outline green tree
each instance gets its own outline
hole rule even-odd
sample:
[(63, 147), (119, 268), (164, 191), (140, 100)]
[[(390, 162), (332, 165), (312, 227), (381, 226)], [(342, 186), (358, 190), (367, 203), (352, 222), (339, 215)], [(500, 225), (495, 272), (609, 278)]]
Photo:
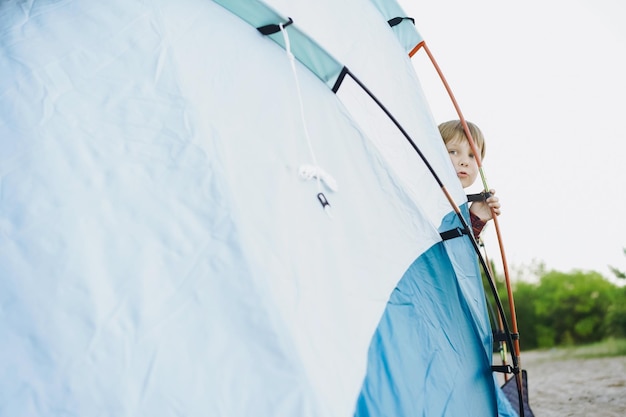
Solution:
[(542, 276), (536, 291), (534, 303), (536, 322), (535, 327), (537, 335), (537, 342), (539, 347), (548, 347), (556, 345), (594, 342), (602, 339), (608, 335), (605, 318), (615, 298), (615, 286), (597, 272), (587, 272), (575, 271), (571, 273), (564, 273), (556, 271), (551, 271)]
[(519, 281), (515, 283), (513, 292), (515, 304), (518, 327), (520, 338), (520, 346), (522, 350), (533, 349), (539, 347), (537, 329), (535, 325), (537, 323), (537, 319), (535, 311), (534, 300), (536, 296), (537, 289), (537, 285), (523, 281)]
[[(606, 326), (610, 334), (615, 337), (626, 337), (626, 287), (622, 287), (617, 290), (616, 300), (613, 303), (608, 310), (606, 318)], [(626, 272), (623, 271), (615, 267), (609, 265), (609, 268), (618, 279), (626, 279)], [(623, 248), (624, 253), (626, 256), (626, 248)]]
[[(536, 289), (534, 285), (520, 281), (513, 283), (513, 296), (516, 314), (518, 331), (520, 338), (520, 345), (522, 349), (532, 349), (537, 347), (534, 325), (534, 307), (532, 303)], [(506, 320), (509, 326), (509, 330), (513, 331), (513, 323), (510, 308), (509, 298), (504, 277), (498, 276), (495, 265), (492, 261), (490, 265), (493, 272), (494, 281), (497, 292), (502, 304)], [(498, 320), (499, 314), (496, 307), (495, 297), (490, 287), (488, 279), (483, 270), (483, 284), (491, 316), (493, 331), (498, 330), (499, 326)], [(541, 270), (542, 266), (532, 266), (534, 272)]]
[[(521, 272), (527, 277), (529, 272), (537, 278), (539, 282), (529, 282), (518, 279), (513, 282), (513, 292), (521, 350), (594, 342), (609, 337), (626, 337), (626, 287), (616, 286), (599, 273), (576, 271), (565, 273), (557, 271), (547, 271), (542, 263)], [(511, 330), (512, 324), (506, 287), (503, 279), (495, 275), (495, 282)], [(494, 298), (485, 277), (485, 291), (488, 303), (492, 306), (492, 322), (495, 330), (497, 326), (497, 312), (495, 308)]]
[(605, 322), (608, 334), (610, 336), (618, 338), (626, 338), (626, 287), (616, 288), (616, 294), (615, 299), (612, 304), (608, 309)]

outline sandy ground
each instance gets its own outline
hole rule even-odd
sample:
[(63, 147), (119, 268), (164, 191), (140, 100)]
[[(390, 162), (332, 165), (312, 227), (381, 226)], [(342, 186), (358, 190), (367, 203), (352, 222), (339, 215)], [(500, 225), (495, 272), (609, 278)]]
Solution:
[(556, 351), (530, 351), (522, 352), (521, 359), (522, 367), (527, 370), (528, 378), (529, 402), (535, 417), (562, 417), (573, 416), (622, 417), (626, 416), (626, 356), (611, 358), (589, 359), (573, 359), (564, 357)]

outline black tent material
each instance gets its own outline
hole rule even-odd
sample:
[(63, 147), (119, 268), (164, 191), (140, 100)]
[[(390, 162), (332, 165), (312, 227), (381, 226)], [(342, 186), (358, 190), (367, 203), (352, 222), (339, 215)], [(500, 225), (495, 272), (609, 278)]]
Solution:
[[(502, 389), (505, 395), (510, 402), (514, 409), (519, 410), (519, 400), (517, 387), (516, 383), (515, 378), (510, 378), (503, 386), (502, 384)], [(528, 383), (527, 374), (526, 370), (522, 370), (522, 381), (524, 396), (524, 404), (523, 402), (524, 416), (527, 417), (534, 417), (534, 413), (532, 411), (529, 404), (528, 389)]]

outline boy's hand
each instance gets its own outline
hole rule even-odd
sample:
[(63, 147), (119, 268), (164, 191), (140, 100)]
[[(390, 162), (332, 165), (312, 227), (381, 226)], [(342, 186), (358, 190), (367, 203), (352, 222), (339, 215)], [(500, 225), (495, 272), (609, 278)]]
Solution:
[(492, 196), (484, 201), (478, 201), (473, 203), (470, 207), (470, 211), (484, 221), (492, 220), (493, 214), (500, 215), (501, 211), (501, 205), (497, 196), (495, 196), (495, 190), (491, 188), (490, 192)]

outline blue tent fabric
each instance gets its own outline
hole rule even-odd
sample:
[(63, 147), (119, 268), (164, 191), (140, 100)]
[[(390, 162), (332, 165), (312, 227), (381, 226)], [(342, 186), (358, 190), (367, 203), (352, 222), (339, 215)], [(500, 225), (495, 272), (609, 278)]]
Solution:
[[(471, 322), (471, 312), (465, 301), (443, 243), (434, 246), (413, 263), (392, 294), (369, 351), (368, 371), (359, 400), (356, 416), (395, 415), (416, 415), (414, 410), (423, 410), (423, 415), (477, 415), (495, 407), (495, 389), (489, 381), (491, 373), (490, 362), (484, 354), (484, 349), (471, 326), (458, 326), (458, 320)], [(472, 372), (466, 372), (467, 363), (472, 363)]]
[[(413, 263), (392, 293), (369, 350), (367, 373), (354, 416), (403, 415), (415, 415), (415, 410), (423, 410), (424, 415), (480, 415), (491, 406), (497, 416), (518, 416), (501, 389), (490, 382), (491, 368), (492, 337), (475, 253), (467, 236), (460, 236), (433, 246)], [(456, 213), (452, 212), (443, 219), (440, 232), (463, 227)], [(465, 203), (461, 208), (467, 224), (469, 220), (468, 207)], [(467, 373), (463, 369), (470, 361), (475, 374)], [(458, 327), (458, 320), (474, 325)], [(449, 346), (454, 346), (454, 353), (449, 352)]]

